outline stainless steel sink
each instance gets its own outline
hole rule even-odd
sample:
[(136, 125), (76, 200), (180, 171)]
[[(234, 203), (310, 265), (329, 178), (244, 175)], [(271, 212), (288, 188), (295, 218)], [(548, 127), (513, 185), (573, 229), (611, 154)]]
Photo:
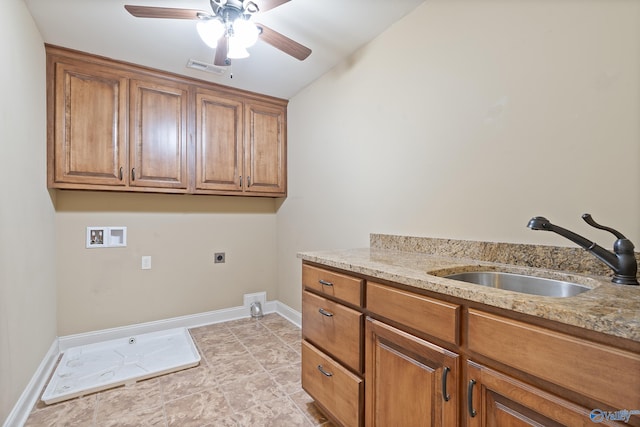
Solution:
[(443, 277), (450, 279), (462, 281), (479, 285), (518, 292), (522, 293), (553, 297), (567, 297), (574, 296), (591, 289), (586, 286), (564, 281), (510, 273), (491, 271), (481, 271), (479, 272), (466, 272), (448, 275)]

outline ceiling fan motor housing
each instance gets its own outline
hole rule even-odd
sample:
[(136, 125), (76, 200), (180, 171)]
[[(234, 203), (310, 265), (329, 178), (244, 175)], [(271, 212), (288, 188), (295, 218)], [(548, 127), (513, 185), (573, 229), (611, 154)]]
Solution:
[(252, 1), (245, 2), (241, 0), (210, 0), (211, 6), (215, 14), (222, 17), (224, 19), (235, 19), (242, 14), (250, 15), (259, 11), (257, 4)]

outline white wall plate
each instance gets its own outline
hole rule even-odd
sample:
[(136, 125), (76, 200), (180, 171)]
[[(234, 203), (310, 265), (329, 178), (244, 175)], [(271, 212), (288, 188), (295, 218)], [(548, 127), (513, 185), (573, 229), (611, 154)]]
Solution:
[(121, 247), (126, 247), (127, 243), (127, 227), (121, 226), (114, 227), (94, 226), (86, 228), (86, 248), (98, 248)]

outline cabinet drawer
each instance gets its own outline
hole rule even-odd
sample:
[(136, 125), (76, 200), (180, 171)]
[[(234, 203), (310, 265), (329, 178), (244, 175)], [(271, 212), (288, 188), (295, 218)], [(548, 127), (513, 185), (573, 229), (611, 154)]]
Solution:
[(363, 280), (327, 270), (307, 265), (303, 265), (302, 272), (302, 282), (304, 287), (311, 289), (336, 298), (357, 306), (362, 306), (362, 296)]
[(459, 318), (460, 306), (387, 286), (368, 281), (367, 286), (366, 306), (369, 311), (450, 343), (459, 344)]
[(617, 408), (640, 408), (640, 355), (626, 351), (606, 346), (547, 329), (476, 310), (469, 309), (468, 344), (469, 350), (486, 356), (492, 359)]
[(362, 379), (353, 374), (316, 348), (304, 340), (302, 346), (302, 386), (314, 399), (322, 407), (346, 427), (361, 426), (362, 414), (363, 386)]
[(362, 343), (362, 327), (363, 315), (359, 312), (304, 290), (303, 295), (303, 306), (302, 333), (304, 337), (322, 349), (347, 366), (358, 372), (362, 372), (362, 365), (361, 351)]

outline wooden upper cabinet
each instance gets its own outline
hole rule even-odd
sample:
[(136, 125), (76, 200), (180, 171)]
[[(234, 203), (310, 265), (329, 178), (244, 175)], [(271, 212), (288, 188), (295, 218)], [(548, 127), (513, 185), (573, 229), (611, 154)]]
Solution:
[(127, 159), (126, 146), (127, 88), (128, 82), (126, 78), (96, 66), (90, 66), (72, 61), (55, 63), (55, 67), (49, 67), (49, 81), (53, 85), (55, 94), (50, 102), (49, 113), (49, 171), (48, 175), (49, 187), (55, 187), (56, 183), (89, 184), (120, 186), (125, 185), (124, 174)]
[(245, 165), (244, 169), (246, 185), (246, 191), (254, 193), (278, 193), (284, 195), (286, 191), (286, 110), (284, 106), (271, 105), (260, 103), (246, 103), (245, 108)]
[(46, 45), (47, 58), (48, 188), (265, 196), (270, 197), (286, 197), (286, 100), (230, 88), (67, 49)]
[(182, 189), (186, 191), (188, 183), (187, 168), (188, 86), (174, 83), (147, 79), (143, 80), (134, 79), (130, 83), (130, 185), (142, 187), (158, 187)]
[(242, 139), (243, 106), (241, 101), (220, 96), (215, 92), (198, 89), (196, 96), (196, 190), (241, 191), (242, 187), (240, 182), (243, 150)]

